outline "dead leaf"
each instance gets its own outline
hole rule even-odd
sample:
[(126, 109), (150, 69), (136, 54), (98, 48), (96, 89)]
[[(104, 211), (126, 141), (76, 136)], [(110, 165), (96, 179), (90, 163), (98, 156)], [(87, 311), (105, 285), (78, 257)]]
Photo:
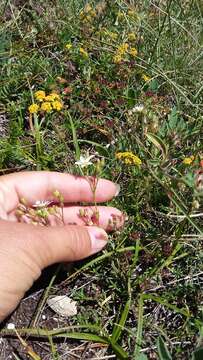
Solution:
[(57, 296), (49, 298), (48, 297), (47, 303), (51, 309), (57, 313), (58, 314), (65, 317), (72, 316), (76, 315), (77, 313), (76, 301), (73, 301), (72, 299), (65, 295), (61, 295), (63, 296)]

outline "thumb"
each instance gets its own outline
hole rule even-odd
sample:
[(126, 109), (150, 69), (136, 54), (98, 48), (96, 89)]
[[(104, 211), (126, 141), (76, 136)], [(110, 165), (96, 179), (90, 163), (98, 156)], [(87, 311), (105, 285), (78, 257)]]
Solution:
[(72, 261), (84, 258), (101, 250), (106, 245), (107, 239), (107, 234), (103, 229), (95, 227), (75, 226), (47, 227), (36, 226), (25, 224), (14, 223), (6, 221), (0, 221), (0, 314), (0, 322), (10, 313), (14, 310), (27, 290), (31, 287), (33, 283), (40, 275), (43, 268), (54, 263), (64, 261)]
[(94, 226), (85, 226), (67, 225), (69, 226), (42, 228), (40, 230), (40, 235), (37, 239), (37, 247), (39, 252), (44, 251), (44, 255), (42, 258), (42, 262), (41, 266), (44, 267), (57, 262), (70, 261), (74, 261), (82, 259), (96, 253), (101, 250), (107, 244), (108, 236), (106, 232), (101, 228)]

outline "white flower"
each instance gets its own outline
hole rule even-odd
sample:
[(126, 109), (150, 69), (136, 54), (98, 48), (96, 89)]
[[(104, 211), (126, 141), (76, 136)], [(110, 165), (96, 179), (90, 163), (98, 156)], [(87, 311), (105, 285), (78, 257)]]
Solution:
[(92, 155), (85, 157), (81, 155), (79, 160), (75, 162), (75, 165), (77, 165), (81, 167), (82, 168), (86, 167), (93, 164), (90, 160), (96, 156), (94, 155)]
[(139, 113), (143, 112), (144, 108), (144, 105), (143, 104), (139, 104), (137, 105), (130, 110), (129, 110), (128, 114), (131, 115), (134, 113), (137, 113), (135, 112)]
[(8, 323), (7, 325), (7, 329), (10, 330), (14, 330), (15, 328), (15, 324), (13, 323)]
[(36, 203), (32, 205), (33, 207), (40, 208), (46, 207), (51, 204), (51, 201), (43, 200), (42, 201), (38, 200), (35, 202)]

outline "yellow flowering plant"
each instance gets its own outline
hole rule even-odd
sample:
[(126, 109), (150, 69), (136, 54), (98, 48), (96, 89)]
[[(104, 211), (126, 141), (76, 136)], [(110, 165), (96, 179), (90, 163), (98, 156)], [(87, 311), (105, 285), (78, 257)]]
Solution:
[(30, 113), (30, 114), (34, 114), (38, 112), (39, 108), (39, 105), (35, 103), (31, 104), (28, 108), (28, 109)]
[(34, 98), (35, 98), (37, 102), (32, 104), (28, 107), (28, 110), (30, 114), (36, 114), (41, 111), (49, 113), (53, 110), (60, 111), (61, 111), (63, 107), (63, 103), (62, 102), (59, 94), (55, 92), (51, 92), (50, 94), (46, 95), (45, 91), (41, 90), (39, 90), (34, 93)]
[(134, 47), (130, 47), (128, 43), (126, 42), (122, 43), (124, 44), (119, 45), (113, 58), (113, 62), (117, 64), (119, 64), (123, 61), (121, 60), (126, 60), (128, 59), (128, 55), (133, 56), (131, 57), (136, 57), (138, 53), (137, 49)]
[(67, 43), (65, 46), (66, 49), (69, 50), (74, 46), (70, 43)]
[(51, 112), (52, 108), (52, 104), (50, 102), (46, 101), (44, 102), (43, 102), (41, 106), (41, 110), (47, 112)]
[(151, 81), (151, 80), (150, 76), (149, 76), (145, 74), (144, 75), (143, 73), (142, 78), (145, 82), (147, 82)]
[(82, 47), (79, 48), (80, 56), (81, 54), (84, 58), (88, 58), (89, 56), (87, 51)]
[(189, 156), (191, 157), (185, 157), (182, 162), (184, 165), (191, 165), (193, 162), (195, 158), (194, 155)]
[(131, 56), (136, 57), (138, 53), (137, 49), (133, 47), (131, 49), (130, 47), (129, 53)]
[(125, 151), (127, 152), (120, 152), (116, 153), (115, 157), (119, 160), (121, 160), (124, 164), (129, 165), (135, 165), (140, 166), (142, 163), (141, 159), (136, 155), (129, 151)]
[(44, 100), (46, 96), (45, 91), (41, 90), (39, 90), (35, 92), (34, 97), (35, 95), (36, 100), (41, 101), (43, 101)]

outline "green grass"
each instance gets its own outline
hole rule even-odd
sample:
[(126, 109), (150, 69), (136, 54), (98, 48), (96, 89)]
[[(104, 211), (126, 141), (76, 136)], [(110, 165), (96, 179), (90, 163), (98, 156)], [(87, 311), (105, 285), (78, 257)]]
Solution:
[[(161, 359), (160, 351), (165, 351), (163, 339), (174, 359), (191, 359), (193, 350), (201, 344), (202, 312), (202, 211), (202, 183), (200, 161), (203, 157), (202, 138), (202, 34), (203, 8), (200, 1), (96, 1), (89, 2), (97, 13), (86, 22), (80, 15), (86, 1), (25, 1), (1, 1), (0, 48), (1, 71), (0, 112), (8, 121), (7, 132), (0, 140), (0, 174), (22, 169), (33, 170), (45, 169), (77, 173), (75, 162), (79, 155), (87, 151), (105, 159), (105, 165), (101, 175), (121, 184), (121, 194), (111, 203), (128, 214), (128, 219), (124, 230), (111, 236), (108, 247), (102, 254), (74, 266), (61, 286), (59, 275), (64, 272), (60, 269), (44, 293), (44, 298), (33, 315), (30, 328), (18, 326), (18, 333), (36, 336), (30, 343), (38, 356), (42, 356), (40, 344), (41, 338), (45, 338), (48, 345), (43, 356), (52, 359), (62, 359), (66, 347), (62, 346), (65, 337), (67, 346), (80, 357), (82, 353), (76, 348), (82, 339), (90, 342), (82, 347), (86, 358), (113, 355), (117, 358), (148, 359)], [(53, 316), (44, 305), (47, 295), (67, 290), (78, 303), (79, 315), (67, 322), (58, 319), (57, 331), (41, 319), (40, 314), (44, 312), (49, 320)], [(32, 102), (33, 93), (40, 89), (49, 93), (54, 90), (60, 93), (64, 106), (62, 111), (33, 117), (33, 132), (30, 128), (28, 107)], [(116, 159), (115, 153), (130, 150), (142, 160), (142, 166), (129, 166)], [(126, 42), (138, 51), (136, 58), (126, 53), (121, 64), (113, 63), (118, 46)], [(138, 104), (143, 104), (144, 111), (131, 113), (131, 109)], [(191, 156), (195, 157), (190, 165), (183, 164), (183, 160)], [(136, 33), (136, 40), (128, 41), (128, 33)], [(15, 358), (26, 359), (20, 349)], [(103, 343), (104, 347), (92, 347), (92, 342)], [(88, 51), (88, 58), (81, 54), (80, 47)], [(150, 76), (150, 81), (144, 81), (143, 75)], [(71, 50), (66, 48), (65, 44), (72, 44)], [(9, 331), (3, 329), (1, 336)]]

